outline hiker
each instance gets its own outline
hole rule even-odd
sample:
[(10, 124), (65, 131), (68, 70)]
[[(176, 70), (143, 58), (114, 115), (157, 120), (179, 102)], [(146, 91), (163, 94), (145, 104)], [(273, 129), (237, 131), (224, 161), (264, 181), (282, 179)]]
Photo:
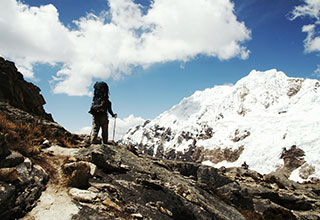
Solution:
[(109, 122), (108, 118), (108, 114), (109, 112), (112, 117), (117, 118), (117, 114), (114, 114), (112, 110), (112, 105), (110, 101), (109, 100), (109, 88), (106, 82), (96, 82), (94, 86), (94, 93), (92, 105), (90, 109), (89, 113), (93, 115), (93, 126), (92, 130), (91, 143), (93, 144), (97, 144), (97, 137), (101, 126), (102, 132), (102, 138), (103, 144), (107, 144), (108, 140), (108, 126)]

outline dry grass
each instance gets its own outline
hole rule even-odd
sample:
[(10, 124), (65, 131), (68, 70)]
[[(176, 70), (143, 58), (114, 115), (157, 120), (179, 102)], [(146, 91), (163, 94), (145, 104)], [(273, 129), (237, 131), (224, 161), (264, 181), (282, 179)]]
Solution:
[(42, 124), (36, 120), (28, 121), (28, 122), (18, 119), (14, 120), (11, 118), (6, 116), (5, 112), (2, 112), (0, 116), (0, 132), (5, 135), (5, 139), (10, 149), (17, 151), (21, 153), (26, 156), (34, 155), (40, 152), (41, 145), (45, 139), (49, 140), (52, 143), (57, 144), (64, 147), (72, 147), (72, 136), (66, 136), (62, 133), (57, 132), (54, 128)]
[(13, 122), (7, 119), (6, 115), (0, 115), (0, 132), (5, 134), (5, 139), (8, 144), (10, 149), (15, 150), (25, 155), (33, 154), (39, 152), (39, 146), (44, 138), (41, 133), (41, 128), (35, 124), (25, 123), (21, 121)]

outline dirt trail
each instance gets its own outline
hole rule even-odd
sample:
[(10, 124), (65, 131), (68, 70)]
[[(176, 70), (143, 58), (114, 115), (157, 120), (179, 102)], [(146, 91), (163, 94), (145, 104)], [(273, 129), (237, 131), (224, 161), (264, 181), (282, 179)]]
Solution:
[(43, 192), (36, 205), (27, 215), (22, 218), (22, 220), (67, 220), (71, 219), (72, 215), (76, 214), (79, 210), (77, 206), (73, 203), (68, 193), (69, 188), (66, 184), (66, 178), (62, 170), (62, 166), (64, 162), (68, 157), (72, 157), (79, 149), (73, 149), (63, 148), (59, 146), (53, 146), (49, 148), (44, 150), (43, 154), (46, 154), (46, 156), (42, 157), (38, 160), (41, 166), (48, 172), (49, 176), (49, 181), (47, 185), (47, 189)]

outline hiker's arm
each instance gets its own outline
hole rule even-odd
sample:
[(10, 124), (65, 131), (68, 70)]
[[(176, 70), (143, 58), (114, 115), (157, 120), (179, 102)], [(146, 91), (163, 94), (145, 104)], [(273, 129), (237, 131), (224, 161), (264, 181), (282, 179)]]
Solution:
[(110, 113), (112, 117), (117, 117), (117, 114), (114, 114), (112, 110), (112, 104), (109, 100), (108, 102), (107, 109), (109, 113)]

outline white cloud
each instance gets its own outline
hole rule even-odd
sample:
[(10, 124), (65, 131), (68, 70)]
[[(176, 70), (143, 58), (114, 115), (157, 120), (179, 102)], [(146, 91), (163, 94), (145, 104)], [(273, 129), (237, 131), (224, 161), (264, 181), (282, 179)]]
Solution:
[[(144, 119), (140, 117), (136, 117), (132, 115), (129, 116), (129, 117), (122, 119), (117, 118), (116, 123), (116, 132), (115, 139), (117, 140), (121, 139), (123, 135), (125, 135), (127, 131), (131, 128), (135, 127), (144, 123), (145, 121)], [(113, 133), (114, 124), (114, 120), (110, 120), (109, 129), (109, 135), (114, 134), (110, 132), (112, 131)], [(112, 138), (112, 136), (109, 137)]]
[(320, 1), (318, 0), (304, 0), (304, 3), (306, 4), (300, 5), (295, 7), (292, 13), (293, 16), (292, 19), (303, 16), (309, 16), (316, 19), (317, 20), (319, 20), (320, 16)]
[(17, 64), (25, 73), (26, 77), (33, 78), (32, 65), (37, 62), (46, 63), (67, 62), (72, 53), (72, 42), (69, 36), (70, 31), (58, 20), (58, 11), (53, 5), (49, 5), (38, 7), (30, 7), (14, 0), (1, 0), (0, 5), (0, 34), (1, 38), (0, 43), (0, 49), (3, 56), (13, 59)]
[[(128, 117), (123, 119), (117, 118), (116, 121), (115, 140), (118, 140), (122, 138), (122, 137), (129, 129), (141, 124), (142, 124), (146, 121), (144, 119), (140, 117), (136, 117), (132, 115), (128, 116)], [(110, 119), (109, 124), (109, 140), (112, 140), (113, 136), (114, 126), (114, 119)], [(92, 127), (91, 126), (88, 126), (81, 128), (80, 131), (75, 132), (75, 133), (82, 134), (90, 134), (92, 129)], [(99, 134), (100, 136), (101, 134), (101, 130)]]
[(87, 126), (80, 129), (81, 130), (74, 132), (80, 134), (85, 134), (90, 135), (92, 130), (92, 127), (91, 126)]
[(229, 59), (235, 56), (245, 60), (249, 54), (249, 50), (242, 44), (249, 39), (251, 34), (244, 23), (238, 21), (234, 13), (234, 4), (228, 0), (154, 0), (147, 13), (142, 13), (141, 6), (130, 0), (109, 0), (110, 11), (96, 15), (90, 14), (75, 21), (76, 29), (67, 28), (59, 19), (59, 14), (55, 6), (49, 5), (38, 7), (32, 7), (14, 0), (0, 0), (0, 50), (2, 55), (16, 62), (26, 77), (33, 77), (32, 66), (37, 62), (53, 64), (60, 62), (65, 65), (56, 73), (54, 91), (56, 93), (65, 93), (69, 95), (89, 95), (89, 88), (93, 78), (107, 79), (111, 77), (117, 79), (121, 78), (125, 74), (130, 74), (133, 67), (140, 66), (146, 67), (158, 62), (179, 61), (187, 62), (200, 54), (216, 57), (220, 59)]
[(302, 29), (302, 32), (306, 32), (307, 33), (307, 37), (304, 41), (305, 51), (309, 53), (312, 52), (319, 52), (320, 50), (320, 37), (316, 35), (318, 34), (316, 30), (316, 25), (314, 24), (310, 24), (312, 25), (304, 25)]
[(305, 25), (302, 28), (302, 32), (308, 33), (307, 34), (307, 36), (304, 42), (305, 51), (308, 53), (313, 52), (319, 52), (320, 50), (320, 42), (319, 31), (316, 30), (319, 29), (320, 21), (320, 1), (318, 0), (304, 0), (304, 4), (302, 5), (296, 6), (292, 12), (292, 16), (291, 19), (293, 20), (299, 17), (309, 17), (315, 21), (311, 24)]

